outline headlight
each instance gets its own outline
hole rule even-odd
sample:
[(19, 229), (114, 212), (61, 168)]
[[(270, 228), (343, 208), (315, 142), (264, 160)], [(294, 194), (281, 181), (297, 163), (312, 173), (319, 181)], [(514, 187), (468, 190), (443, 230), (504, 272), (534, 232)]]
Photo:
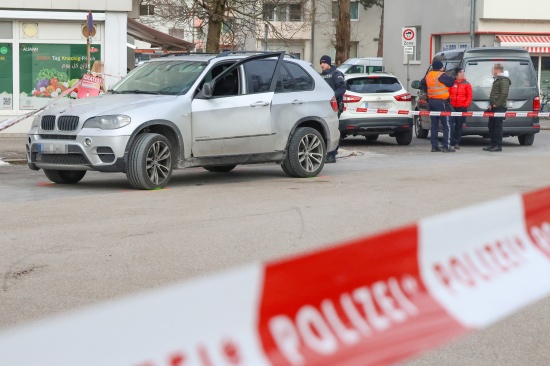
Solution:
[(100, 116), (94, 117), (89, 119), (84, 123), (83, 128), (97, 128), (106, 130), (109, 129), (117, 129), (126, 126), (131, 123), (131, 118), (125, 115), (111, 115), (107, 116)]
[(35, 115), (31, 126), (31, 130), (33, 128), (38, 128), (40, 123), (41, 117), (40, 115)]

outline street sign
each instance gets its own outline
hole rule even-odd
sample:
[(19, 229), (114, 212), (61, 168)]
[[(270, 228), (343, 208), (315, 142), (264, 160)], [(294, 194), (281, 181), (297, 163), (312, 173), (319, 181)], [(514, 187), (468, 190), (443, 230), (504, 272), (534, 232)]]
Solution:
[(414, 27), (404, 27), (406, 28), (402, 28), (402, 45), (405, 46), (416, 46), (416, 28)]
[(414, 47), (412, 46), (405, 46), (404, 49), (404, 54), (406, 55), (410, 54), (410, 55), (414, 54)]

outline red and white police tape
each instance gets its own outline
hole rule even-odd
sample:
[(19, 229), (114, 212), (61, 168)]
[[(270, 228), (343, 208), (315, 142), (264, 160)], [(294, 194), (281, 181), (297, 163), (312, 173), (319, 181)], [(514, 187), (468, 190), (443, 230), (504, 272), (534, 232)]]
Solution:
[(439, 112), (424, 110), (416, 111), (418, 110), (406, 110), (386, 109), (364, 108), (349, 108), (345, 107), (344, 110), (353, 113), (391, 114), (396, 115), (421, 116), (454, 116), (461, 117), (459, 116), (468, 117), (504, 117), (508, 118), (525, 117), (550, 117), (550, 112), (527, 111), (517, 112), (488, 112), (484, 111), (464, 112), (453, 112), (447, 111), (443, 112)]
[(160, 366), (213, 365), (387, 365), (441, 345), (462, 334), (485, 327), (550, 294), (550, 263), (550, 187), (532, 193), (515, 195), (419, 221), (413, 225), (307, 254), (263, 264), (253, 264), (231, 271), (72, 313), (3, 332), (0, 336), (0, 365), (26, 365), (94, 365)]

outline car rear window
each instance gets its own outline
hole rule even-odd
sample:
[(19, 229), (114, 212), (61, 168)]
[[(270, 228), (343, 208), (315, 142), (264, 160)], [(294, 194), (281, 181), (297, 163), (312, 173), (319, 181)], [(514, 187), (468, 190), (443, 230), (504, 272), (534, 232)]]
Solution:
[(467, 61), (465, 69), (465, 75), (467, 79), (473, 87), (486, 88), (491, 89), (494, 80), (492, 73), (493, 66), (497, 63), (504, 65), (504, 70), (508, 72), (511, 83), (510, 88), (531, 88), (536, 86), (536, 79), (533, 67), (531, 63), (527, 61), (511, 60), (504, 61), (484, 60), (478, 61)]
[(402, 89), (401, 85), (397, 78), (393, 77), (383, 76), (377, 77), (368, 77), (356, 78), (350, 79), (346, 81), (346, 88), (352, 92), (363, 93), (389, 93), (396, 92)]

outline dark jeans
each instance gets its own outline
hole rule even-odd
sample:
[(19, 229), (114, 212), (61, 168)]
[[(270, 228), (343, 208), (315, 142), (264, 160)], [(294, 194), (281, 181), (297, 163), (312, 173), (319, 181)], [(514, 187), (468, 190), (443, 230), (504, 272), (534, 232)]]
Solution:
[[(450, 123), (451, 139), (451, 145), (453, 146), (460, 145), (461, 138), (462, 134), (462, 128), (467, 118), (463, 116), (457, 117), (459, 116), (451, 116), (449, 119)], [(466, 112), (468, 108), (462, 107), (454, 107), (455, 112)]]
[[(432, 148), (438, 148), (439, 144), (438, 142), (438, 138), (439, 122), (441, 121), (443, 132), (443, 147), (448, 148), (450, 143), (449, 134), (450, 133), (449, 118), (440, 116), (431, 116), (431, 127), (430, 131)], [(442, 112), (443, 111), (450, 111), (447, 100), (429, 98), (428, 101), (429, 110)]]
[[(327, 156), (332, 156), (336, 157), (336, 156), (338, 153), (339, 145), (338, 145), (335, 150), (331, 151), (332, 152), (327, 152)], [(339, 107), (338, 114), (338, 118), (339, 118), (343, 110), (343, 107), (341, 110)]]
[[(506, 117), (489, 117), (489, 121), (488, 124), (490, 140), (490, 145), (496, 147), (502, 147), (503, 129), (503, 122)], [(507, 108), (501, 107), (492, 108), (492, 112), (499, 113), (507, 112)]]

